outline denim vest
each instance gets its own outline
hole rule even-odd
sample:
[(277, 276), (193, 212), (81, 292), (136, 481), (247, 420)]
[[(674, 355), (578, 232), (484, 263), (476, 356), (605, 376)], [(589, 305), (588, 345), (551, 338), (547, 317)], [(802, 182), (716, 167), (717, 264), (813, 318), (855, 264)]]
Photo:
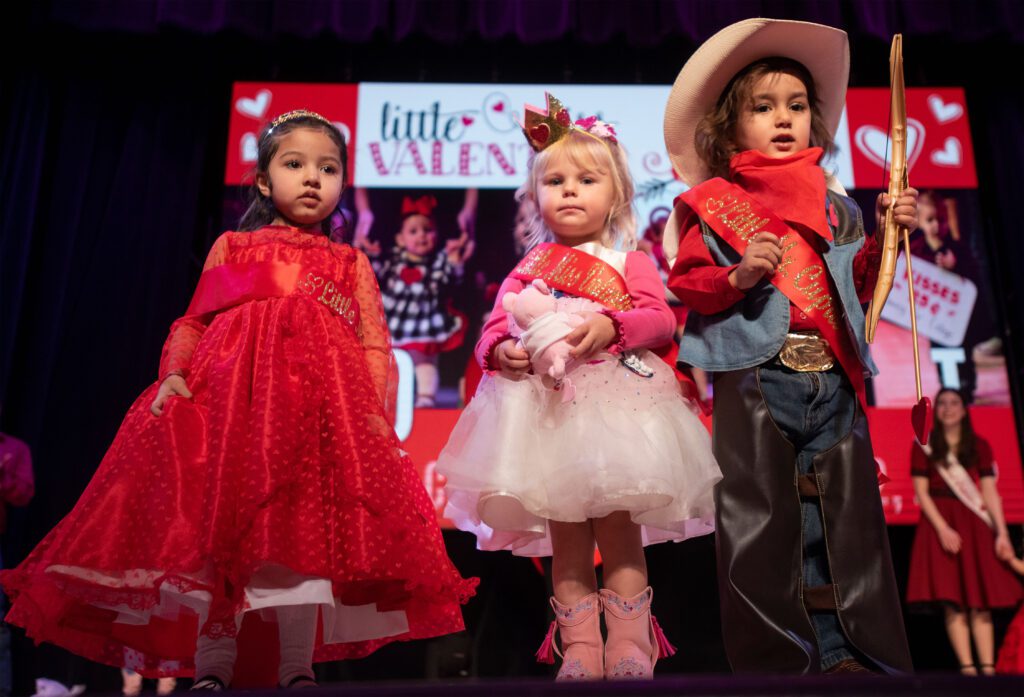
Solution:
[[(782, 347), (790, 325), (789, 299), (765, 278), (747, 291), (745, 297), (730, 308), (714, 315), (702, 315), (694, 311), (689, 312), (680, 348), (680, 363), (691, 365), (710, 371), (730, 371), (756, 366), (774, 357)], [(831, 227), (834, 239), (822, 255), (838, 293), (845, 327), (859, 355), (866, 376), (878, 374), (877, 368), (871, 358), (865, 339), (865, 316), (857, 296), (852, 271), (853, 258), (864, 244), (864, 230), (861, 212), (854, 200), (829, 190), (826, 201), (834, 206), (838, 224)], [(700, 225), (704, 240), (716, 264), (725, 267), (739, 263), (741, 256), (700, 219)]]

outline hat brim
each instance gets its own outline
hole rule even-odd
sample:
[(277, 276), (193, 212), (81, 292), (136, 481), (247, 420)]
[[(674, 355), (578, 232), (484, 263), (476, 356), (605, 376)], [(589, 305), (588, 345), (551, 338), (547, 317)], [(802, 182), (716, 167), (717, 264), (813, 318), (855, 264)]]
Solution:
[(694, 135), (698, 124), (717, 103), (722, 92), (735, 75), (749, 64), (760, 59), (777, 56), (796, 60), (807, 68), (814, 81), (824, 123), (830, 133), (835, 134), (841, 119), (849, 75), (849, 46), (846, 32), (836, 28), (808, 22), (756, 18), (742, 21), (724, 28), (701, 45), (683, 67), (671, 90), (665, 110), (664, 132), (667, 151), (676, 172), (689, 187), (699, 184), (710, 176), (706, 166), (696, 151)]

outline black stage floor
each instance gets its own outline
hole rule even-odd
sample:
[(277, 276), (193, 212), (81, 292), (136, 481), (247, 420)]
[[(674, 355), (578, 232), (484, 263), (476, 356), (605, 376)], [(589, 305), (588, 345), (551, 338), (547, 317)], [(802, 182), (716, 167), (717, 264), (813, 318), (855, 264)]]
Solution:
[[(310, 697), (488, 697), (610, 697), (619, 696), (662, 697), (673, 696), (700, 697), (759, 696), (887, 697), (914, 695), (933, 697), (961, 696), (978, 697), (985, 695), (1016, 697), (1024, 697), (1024, 677), (970, 677), (936, 674), (911, 677), (789, 677), (775, 676), (753, 677), (717, 676), (685, 677), (669, 676), (649, 681), (623, 682), (586, 682), (558, 683), (548, 680), (487, 680), (380, 682), (350, 682), (328, 685), (302, 691)], [(282, 692), (277, 690), (236, 691), (251, 696), (281, 697)]]

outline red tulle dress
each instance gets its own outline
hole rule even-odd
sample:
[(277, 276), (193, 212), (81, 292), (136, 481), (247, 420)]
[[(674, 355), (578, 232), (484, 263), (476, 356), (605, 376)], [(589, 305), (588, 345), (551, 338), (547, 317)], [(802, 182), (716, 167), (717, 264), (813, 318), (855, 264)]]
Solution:
[(198, 631), (213, 638), (233, 634), (240, 614), (287, 605), (315, 605), (320, 608), (315, 661), (361, 657), (392, 641), (436, 636), (464, 629), (459, 605), (472, 595), (476, 580), (463, 580), (446, 555), (432, 503), (387, 420), (390, 344), (375, 278), (365, 255), (294, 228), (271, 226), (252, 233), (225, 233), (214, 245), (188, 314), (174, 323), (164, 349), (160, 374), (183, 372), (194, 398), (171, 397), (159, 418), (149, 412), (160, 382), (152, 384), (133, 404), (104, 459), (76, 506), (19, 566), (0, 577), (13, 602), (7, 621), (25, 628), (31, 639), (55, 643), (90, 659), (116, 666), (130, 664), (146, 676), (191, 675)]
[(999, 651), (995, 668), (996, 674), (1015, 675), (1024, 675), (1024, 605), (1017, 612), (1008, 628), (1004, 639)]
[[(944, 551), (934, 527), (923, 514), (918, 524), (912, 549), (906, 599), (909, 604), (946, 602), (959, 608), (986, 609), (1013, 607), (1022, 599), (1021, 584), (1007, 565), (995, 556), (995, 535), (986, 523), (958, 499), (936, 470), (936, 466), (915, 443), (912, 447), (911, 476), (928, 478), (930, 495), (943, 518), (961, 537), (961, 551), (955, 555)], [(992, 452), (988, 443), (979, 437), (976, 442), (977, 456), (975, 464), (962, 463), (973, 479), (995, 475)]]

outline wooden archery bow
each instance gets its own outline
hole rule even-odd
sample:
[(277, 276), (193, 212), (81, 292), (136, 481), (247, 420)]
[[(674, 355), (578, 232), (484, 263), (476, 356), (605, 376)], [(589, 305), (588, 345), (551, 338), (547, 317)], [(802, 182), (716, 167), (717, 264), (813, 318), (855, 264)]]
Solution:
[(891, 117), (890, 129), (892, 146), (888, 192), (890, 204), (886, 211), (882, 247), (882, 256), (877, 283), (866, 316), (865, 332), (868, 343), (873, 342), (877, 325), (893, 284), (899, 243), (902, 237), (906, 266), (914, 361), (917, 402), (912, 410), (912, 424), (918, 441), (925, 444), (931, 426), (930, 411), (931, 407), (930, 400), (922, 394), (922, 388), (913, 275), (909, 239), (910, 230), (896, 222), (894, 212), (896, 200), (909, 185), (907, 155), (907, 122), (901, 34), (895, 34), (892, 43), (890, 57)]

